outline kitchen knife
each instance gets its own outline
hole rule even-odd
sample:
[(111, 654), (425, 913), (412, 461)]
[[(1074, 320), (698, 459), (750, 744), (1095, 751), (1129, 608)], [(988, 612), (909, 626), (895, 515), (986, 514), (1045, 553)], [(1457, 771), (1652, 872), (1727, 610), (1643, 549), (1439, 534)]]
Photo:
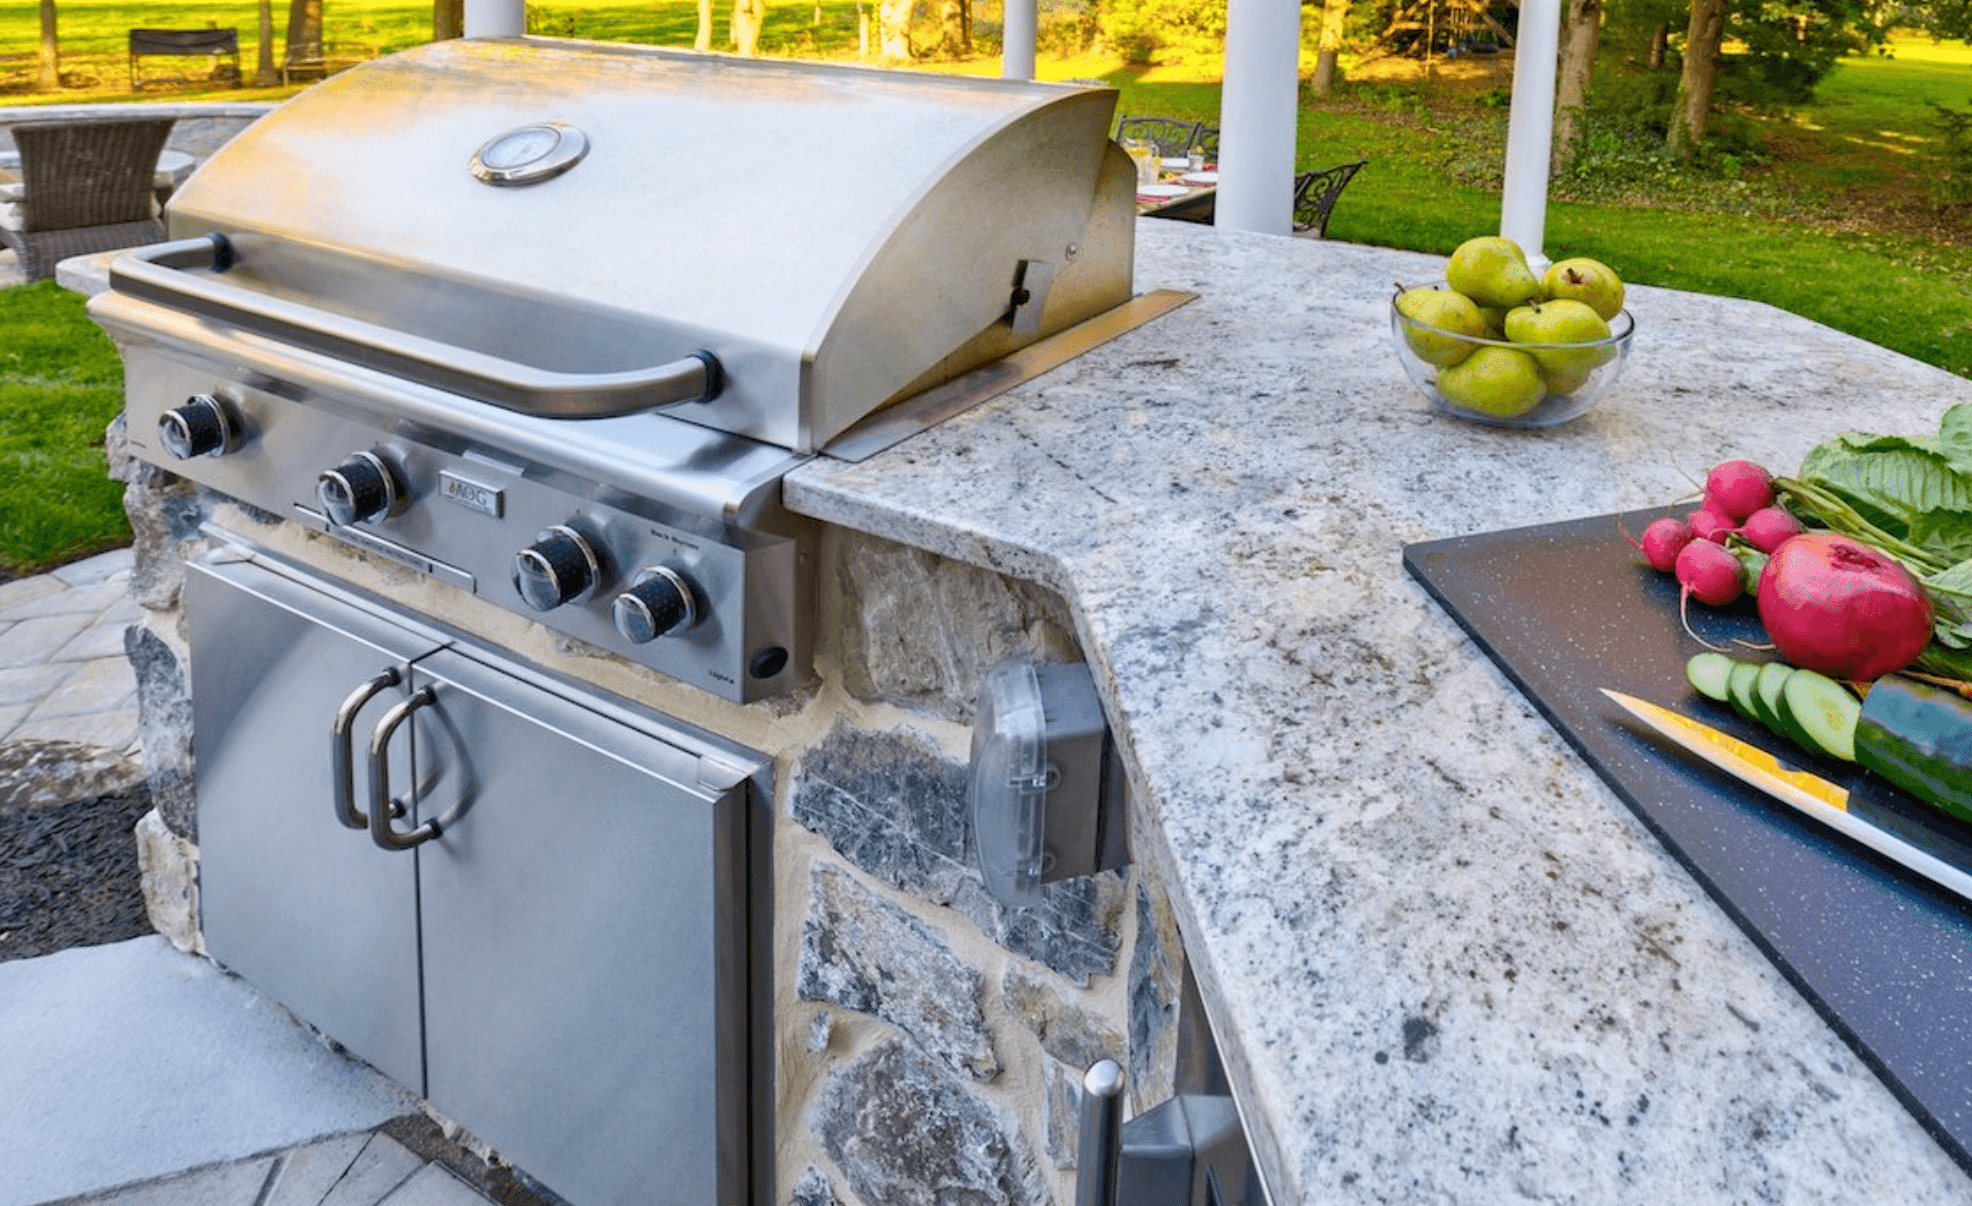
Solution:
[(1653, 730), (1717, 768), (1967, 900), (1972, 900), (1972, 876), (1924, 851), (1849, 811), (1849, 791), (1811, 772), (1789, 766), (1761, 748), (1668, 709), (1604, 687), (1601, 692)]

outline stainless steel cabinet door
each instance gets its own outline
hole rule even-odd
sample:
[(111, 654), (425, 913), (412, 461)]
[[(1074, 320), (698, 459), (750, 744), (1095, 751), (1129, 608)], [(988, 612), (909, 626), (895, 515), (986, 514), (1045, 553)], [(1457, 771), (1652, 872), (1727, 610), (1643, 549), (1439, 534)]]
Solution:
[(415, 715), (423, 818), (442, 814), (442, 834), (416, 848), (421, 874), (429, 1099), (440, 1112), (457, 1120), (555, 1191), (581, 1206), (739, 1203), (744, 1195), (747, 1067), (744, 866), (746, 785), (703, 783), (701, 761), (658, 737), (446, 650), (417, 664), (418, 685), (433, 687), (433, 704)]
[[(340, 823), (332, 793), (331, 724), (351, 694), (386, 670), (396, 669), (402, 683), (408, 662), (432, 646), (411, 632), (248, 563), (188, 568), (186, 607), (190, 628), (196, 742), (202, 931), (211, 956), (403, 1085), (423, 1091), (418, 983), (418, 915), (413, 863), (377, 848), (366, 833)], [(405, 688), (385, 688), (353, 717), (358, 764), (371, 725)]]

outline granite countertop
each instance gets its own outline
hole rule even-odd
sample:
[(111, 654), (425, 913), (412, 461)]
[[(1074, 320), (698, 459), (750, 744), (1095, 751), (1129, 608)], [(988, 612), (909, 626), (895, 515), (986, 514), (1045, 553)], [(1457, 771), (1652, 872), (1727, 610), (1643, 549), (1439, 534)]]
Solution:
[(860, 465), (818, 459), (787, 478), (788, 503), (805, 514), (1051, 586), (1071, 604), (1133, 780), (1133, 853), (1167, 884), (1275, 1202), (1966, 1202), (1972, 1181), (1739, 929), (1401, 568), (1404, 543), (1656, 505), (1692, 492), (1692, 478), (1728, 456), (1791, 469), (1813, 443), (1843, 429), (1925, 430), (1971, 383), (1762, 305), (1638, 287), (1629, 300), (1640, 331), (1625, 380), (1594, 414), (1546, 434), (1493, 430), (1436, 417), (1400, 375), (1384, 315), (1392, 282), (1435, 279), (1441, 259), (1381, 249), (1140, 222), (1136, 287), (1196, 290), (1196, 302)]

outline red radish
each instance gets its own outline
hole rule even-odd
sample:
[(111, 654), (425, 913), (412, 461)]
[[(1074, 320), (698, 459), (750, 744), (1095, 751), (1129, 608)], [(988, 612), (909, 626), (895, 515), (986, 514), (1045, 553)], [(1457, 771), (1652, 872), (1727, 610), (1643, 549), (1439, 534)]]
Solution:
[(1747, 517), (1739, 530), (1747, 541), (1763, 552), (1771, 554), (1784, 542), (1803, 531), (1802, 525), (1791, 513), (1778, 506), (1769, 506), (1756, 511)]
[(1701, 540), (1722, 544), (1729, 533), (1736, 530), (1734, 520), (1714, 510), (1702, 509), (1690, 513), (1687, 520), (1694, 536)]
[(1707, 476), (1704, 492), (1707, 507), (1718, 511), (1735, 521), (1743, 520), (1755, 512), (1772, 504), (1775, 496), (1771, 475), (1761, 466), (1747, 460), (1731, 460), (1716, 465)]
[(1644, 530), (1638, 547), (1653, 568), (1662, 572), (1671, 572), (1682, 549), (1694, 539), (1692, 528), (1686, 521), (1671, 517), (1663, 517), (1651, 522)]
[(1762, 621), (1781, 654), (1792, 664), (1836, 677), (1865, 680), (1901, 669), (1918, 657), (1932, 637), (1933, 625), (1929, 602), (1920, 583), (1898, 563), (1866, 544), (1830, 533), (1809, 531), (1789, 539), (1771, 555), (1758, 585), (1758, 609)]
[(1684, 594), (1706, 604), (1716, 606), (1732, 602), (1740, 596), (1743, 590), (1740, 561), (1719, 544), (1704, 539), (1694, 539), (1677, 555), (1674, 570)]

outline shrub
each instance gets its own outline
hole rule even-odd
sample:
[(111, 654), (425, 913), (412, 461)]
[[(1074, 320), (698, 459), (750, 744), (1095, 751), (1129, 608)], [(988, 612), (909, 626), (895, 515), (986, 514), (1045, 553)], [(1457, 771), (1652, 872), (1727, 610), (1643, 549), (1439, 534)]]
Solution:
[(1962, 111), (1932, 102), (1937, 118), (1927, 124), (1940, 131), (1943, 138), (1943, 146), (1939, 155), (1940, 170), (1930, 183), (1932, 199), (1943, 206), (1972, 202), (1972, 102)]

